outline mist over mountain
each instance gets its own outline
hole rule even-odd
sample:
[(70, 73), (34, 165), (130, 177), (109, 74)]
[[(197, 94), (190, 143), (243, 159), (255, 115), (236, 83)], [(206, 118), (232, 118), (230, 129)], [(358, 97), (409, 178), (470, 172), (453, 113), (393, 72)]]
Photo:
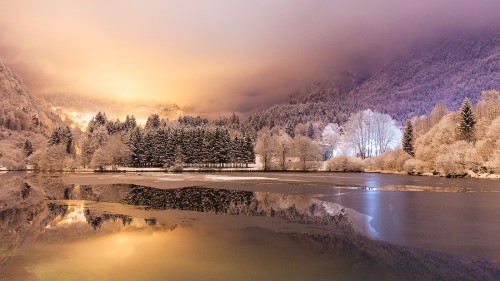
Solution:
[(500, 33), (490, 33), (477, 36), (445, 41), (401, 59), (395, 61), (375, 72), (367, 78), (353, 73), (346, 72), (328, 81), (320, 81), (294, 92), (282, 103), (251, 114), (246, 123), (257, 130), (267, 126), (285, 125), (290, 122), (295, 124), (313, 121), (333, 122), (343, 124), (349, 116), (357, 111), (369, 108), (378, 111), (389, 114), (402, 124), (406, 118), (428, 114), (438, 101), (442, 101), (451, 109), (456, 110), (466, 96), (474, 103), (479, 99), (482, 91), (500, 88)]
[(23, 147), (26, 141), (29, 140), (33, 149), (37, 149), (45, 145), (46, 138), (55, 127), (62, 125), (62, 121), (49, 107), (44, 101), (33, 97), (24, 84), (21, 78), (10, 69), (0, 62), (0, 167), (5, 166), (12, 168), (23, 167), (25, 163), (21, 160), (26, 157)]
[(154, 112), (164, 119), (174, 120), (181, 116), (189, 113), (190, 109), (181, 107), (174, 103), (158, 103), (154, 104), (144, 103), (143, 104), (122, 102), (106, 98), (99, 98), (67, 93), (52, 93), (50, 94), (43, 94), (39, 97), (47, 102), (55, 112), (58, 115), (67, 123), (74, 127), (85, 128), (93, 117), (99, 112), (105, 113), (110, 120), (114, 120), (119, 119), (123, 121), (127, 115), (133, 115), (141, 125), (144, 125), (148, 117)]
[(500, 33), (496, 33), (445, 42), (434, 47), (415, 54), (409, 57), (392, 63), (378, 71), (363, 83), (348, 94), (347, 98), (356, 100), (360, 107), (364, 107), (387, 113), (401, 121), (408, 117), (428, 114), (437, 102), (444, 101), (449, 108), (454, 110), (458, 109), (463, 99), (467, 97), (473, 102), (477, 102), (483, 90), (500, 89)]

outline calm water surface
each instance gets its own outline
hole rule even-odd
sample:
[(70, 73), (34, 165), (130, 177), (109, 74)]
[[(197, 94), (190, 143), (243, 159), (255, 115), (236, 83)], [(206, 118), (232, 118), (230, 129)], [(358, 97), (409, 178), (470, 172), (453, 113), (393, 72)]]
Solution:
[(7, 173), (0, 175), (0, 280), (431, 280), (499, 280), (500, 270), (497, 263), (500, 259), (500, 224), (498, 218), (500, 211), (500, 187), (497, 181), (431, 178), (372, 174), (210, 174), (90, 175), (36, 175)]

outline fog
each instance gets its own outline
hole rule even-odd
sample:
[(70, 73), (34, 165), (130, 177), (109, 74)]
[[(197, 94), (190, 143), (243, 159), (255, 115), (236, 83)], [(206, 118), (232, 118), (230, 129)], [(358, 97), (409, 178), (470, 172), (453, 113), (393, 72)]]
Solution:
[(404, 1), (390, 0), (362, 1), (299, 1), (292, 0), (270, 1), (260, 0), (243, 2), (239, 1), (140, 1), (128, 3), (116, 0), (106, 1), (67, 1), (60, 0), (51, 2), (30, 1), (2, 3), (0, 14), (0, 59), (22, 76), (33, 94), (62, 92), (83, 95), (105, 97), (132, 102), (142, 101), (172, 102), (191, 107), (200, 112), (233, 112), (246, 113), (280, 101), (295, 89), (317, 80), (327, 79), (341, 71), (347, 70), (367, 75), (393, 60), (440, 41), (496, 30), (500, 27), (500, 0), (479, 0), (475, 1), (439, 0)]

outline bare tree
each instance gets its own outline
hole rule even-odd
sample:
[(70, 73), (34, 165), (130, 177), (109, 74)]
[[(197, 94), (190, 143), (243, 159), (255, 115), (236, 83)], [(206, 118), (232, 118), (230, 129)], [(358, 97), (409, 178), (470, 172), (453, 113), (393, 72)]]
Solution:
[(371, 111), (369, 108), (368, 110), (360, 111), (350, 117), (345, 126), (346, 128), (346, 137), (351, 146), (362, 159), (379, 155), (383, 153), (393, 146), (395, 141), (399, 139), (401, 132), (396, 126), (394, 120), (389, 115)]
[(307, 161), (316, 161), (321, 159), (322, 153), (321, 145), (311, 139), (311, 138), (299, 135), (295, 137), (293, 141), (292, 146), (293, 155), (299, 158), (299, 162), (301, 163), (301, 170), (307, 170)]
[(263, 169), (266, 171), (270, 169), (273, 159), (275, 155), (276, 140), (272, 137), (271, 133), (268, 129), (264, 129), (260, 131), (256, 141), (255, 151), (260, 157), (263, 164)]
[(273, 142), (275, 146), (273, 147), (275, 148), (273, 153), (275, 157), (278, 161), (279, 166), (282, 170), (286, 170), (286, 158), (290, 155), (291, 151), (291, 143), (292, 139), (285, 133), (286, 134), (277, 135), (273, 136), (274, 140)]

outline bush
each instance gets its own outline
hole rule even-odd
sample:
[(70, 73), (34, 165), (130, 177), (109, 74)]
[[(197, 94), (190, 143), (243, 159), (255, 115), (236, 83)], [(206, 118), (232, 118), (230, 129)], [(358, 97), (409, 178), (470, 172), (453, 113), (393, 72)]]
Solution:
[(412, 158), (410, 159), (409, 159), (405, 162), (403, 167), (405, 172), (406, 171), (408, 174), (417, 175), (421, 175), (424, 171), (424, 162), (418, 159)]
[(330, 159), (327, 163), (326, 170), (329, 171), (355, 172), (360, 172), (364, 171), (365, 165), (364, 161), (360, 158), (344, 155), (340, 155), (342, 156), (337, 156)]
[(461, 176), (466, 175), (469, 170), (479, 170), (480, 162), (473, 146), (473, 145), (464, 141), (459, 141), (448, 147), (447, 152), (439, 155), (436, 157), (435, 166), (436, 170), (441, 174), (445, 176)]
[(401, 149), (396, 149), (398, 150), (388, 151), (375, 158), (370, 161), (369, 169), (375, 171), (381, 171), (400, 172), (404, 171), (404, 165), (406, 161), (412, 158), (410, 155)]

